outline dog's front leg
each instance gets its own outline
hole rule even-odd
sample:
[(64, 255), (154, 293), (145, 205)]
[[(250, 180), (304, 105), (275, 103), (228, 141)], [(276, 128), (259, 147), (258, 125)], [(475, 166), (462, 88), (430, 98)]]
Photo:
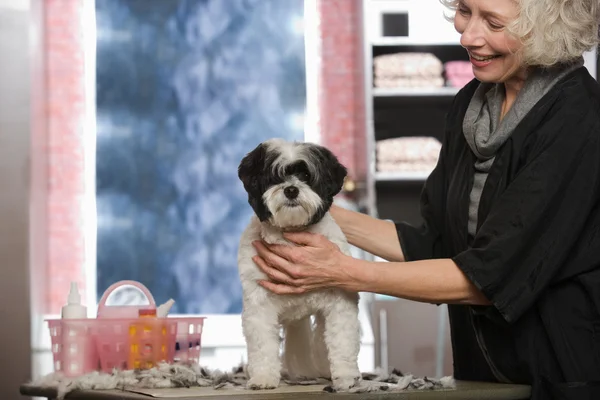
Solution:
[(242, 313), (243, 332), (246, 339), (248, 354), (248, 372), (250, 378), (248, 382), (247, 387), (251, 389), (270, 389), (275, 388), (279, 385), (281, 373), (281, 362), (279, 354), (280, 348), (280, 341), (278, 317), (276, 311), (267, 307), (260, 307), (256, 307), (246, 308)]
[(358, 356), (360, 348), (360, 324), (358, 318), (358, 306), (350, 300), (349, 301), (337, 301), (325, 314), (325, 343), (328, 350), (333, 388), (338, 391), (344, 391), (356, 385), (360, 379), (360, 372), (358, 366)]

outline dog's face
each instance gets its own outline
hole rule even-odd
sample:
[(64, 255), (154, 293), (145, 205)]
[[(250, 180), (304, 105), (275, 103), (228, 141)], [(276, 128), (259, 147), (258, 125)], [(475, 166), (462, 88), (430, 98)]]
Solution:
[(272, 139), (262, 143), (242, 159), (238, 169), (238, 175), (248, 194), (248, 200), (258, 218), (280, 229), (290, 229), (306, 227), (319, 221), (329, 209), (333, 201), (333, 197), (341, 191), (347, 170), (328, 149), (315, 144), (290, 142), (279, 139)]

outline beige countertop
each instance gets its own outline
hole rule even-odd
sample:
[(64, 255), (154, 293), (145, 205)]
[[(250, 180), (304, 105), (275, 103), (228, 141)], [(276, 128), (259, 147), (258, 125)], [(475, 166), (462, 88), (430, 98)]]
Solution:
[[(455, 389), (433, 390), (408, 390), (396, 392), (387, 392), (383, 391), (359, 394), (347, 393), (337, 393), (333, 394), (322, 391), (323, 385), (295, 386), (284, 386), (277, 389), (256, 391), (229, 389), (216, 390), (210, 387), (198, 388), (192, 388), (140, 390), (142, 393), (120, 390), (75, 391), (68, 394), (65, 400), (137, 400), (166, 399), (189, 400), (228, 400), (251, 399), (279, 400), (308, 398), (365, 399), (373, 400), (377, 399), (386, 400), (396, 399), (425, 400), (470, 400), (521, 400), (530, 398), (530, 387), (525, 385), (515, 385), (479, 382), (457, 381)], [(50, 389), (44, 389), (24, 384), (20, 389), (21, 394), (25, 396), (44, 397), (51, 399), (56, 398), (56, 390)]]

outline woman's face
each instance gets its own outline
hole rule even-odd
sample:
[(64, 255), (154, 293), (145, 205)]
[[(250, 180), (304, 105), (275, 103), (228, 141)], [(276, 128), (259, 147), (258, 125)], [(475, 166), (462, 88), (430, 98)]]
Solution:
[(460, 43), (468, 51), (473, 68), (475, 77), (482, 82), (492, 82), (503, 83), (515, 79), (521, 79), (525, 70), (519, 54), (521, 47), (521, 42), (506, 31), (506, 26), (516, 19), (518, 15), (518, 8), (516, 0), (461, 0), (455, 16), (455, 28), (461, 35)]

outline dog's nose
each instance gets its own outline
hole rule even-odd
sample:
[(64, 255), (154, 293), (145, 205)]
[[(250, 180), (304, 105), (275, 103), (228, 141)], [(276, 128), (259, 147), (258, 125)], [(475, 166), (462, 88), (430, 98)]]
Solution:
[(289, 199), (294, 199), (298, 196), (299, 192), (299, 190), (297, 187), (293, 186), (289, 186), (285, 188), (284, 191), (285, 196)]

